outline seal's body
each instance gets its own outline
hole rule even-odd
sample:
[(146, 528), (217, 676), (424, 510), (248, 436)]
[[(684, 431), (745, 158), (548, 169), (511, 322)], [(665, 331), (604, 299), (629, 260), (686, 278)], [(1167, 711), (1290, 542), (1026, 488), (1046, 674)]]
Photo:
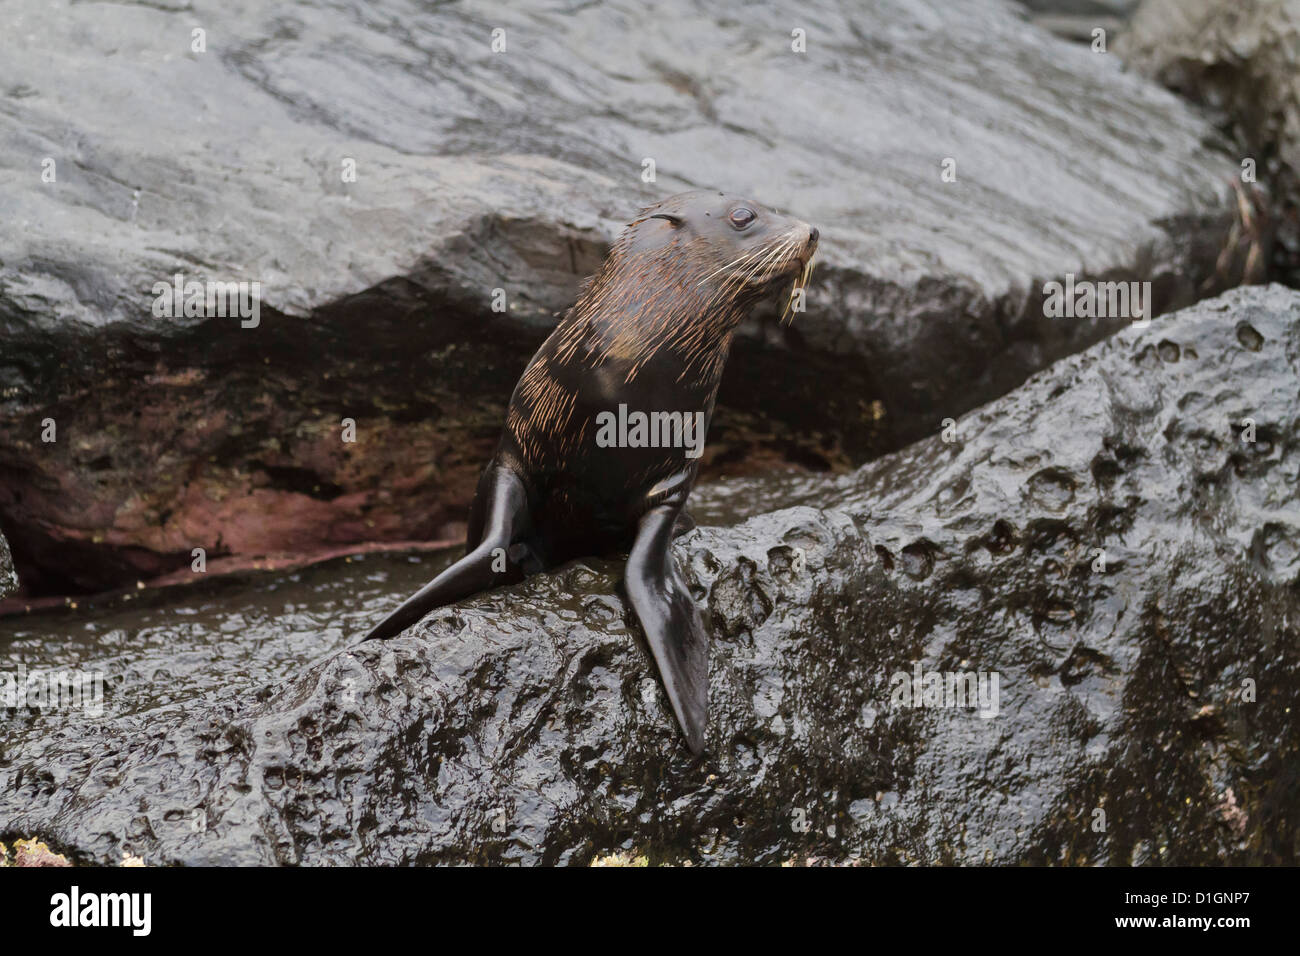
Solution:
[(819, 237), (815, 229), (751, 202), (715, 192), (680, 193), (648, 209), (629, 225), (571, 309), (530, 362), (512, 396), (500, 444), (481, 478), (471, 512), (466, 554), (372, 630), (366, 639), (392, 637), (437, 607), (580, 556), (630, 549), (625, 575), (628, 595), (645, 632), (677, 717), (693, 752), (701, 751), (707, 712), (707, 643), (701, 618), (670, 554), (671, 537), (690, 525), (682, 509), (697, 475), (699, 454), (735, 329), (754, 304), (780, 284), (805, 277)]

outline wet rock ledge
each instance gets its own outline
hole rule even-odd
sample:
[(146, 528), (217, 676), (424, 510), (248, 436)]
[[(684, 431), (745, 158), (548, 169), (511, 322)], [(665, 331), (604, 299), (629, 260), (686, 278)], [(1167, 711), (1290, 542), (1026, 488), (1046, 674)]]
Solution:
[(7, 543), (2, 535), (0, 535), (0, 598), (3, 598), (17, 589), (17, 579), (14, 569), (11, 555)]
[[(677, 541), (676, 553), (708, 614), (714, 639), (707, 758), (694, 764), (685, 751), (607, 562), (579, 563), (441, 611), (402, 638), (332, 654), (273, 686), (122, 714), (113, 701), (140, 673), (110, 675), (106, 717), (74, 731), (32, 720), (5, 745), (0, 765), (0, 818), (79, 860), (116, 862), (128, 851), (152, 863), (287, 863), (584, 862), (613, 851), (708, 863), (816, 858), (873, 862), (1180, 864), (1297, 863), (1300, 666), (1300, 293), (1273, 286), (1237, 290), (1109, 339), (1038, 374), (1012, 393), (959, 419), (950, 442), (936, 435), (845, 476), (792, 478), (774, 493), (789, 505), (728, 528), (703, 527)], [(998, 711), (905, 706), (894, 698), (895, 677), (919, 663), (924, 672), (999, 673)]]
[[(8, 0), (0, 56), (18, 81), (0, 88), (0, 340), (0, 515), (27, 597), (85, 594), (189, 570), (192, 548), (204, 547), (211, 567), (379, 542), (446, 540), (458, 536), (475, 480), (499, 433), (504, 404), (526, 360), (637, 206), (687, 187), (722, 187), (787, 209), (820, 226), (824, 246), (806, 314), (788, 330), (766, 320), (747, 330), (732, 360), (711, 439), (710, 475), (783, 466), (844, 471), (1010, 389), (1036, 370), (1105, 336), (1115, 322), (1059, 323), (1042, 318), (1042, 283), (1077, 278), (1150, 281), (1157, 313), (1240, 282), (1247, 252), (1231, 182), (1239, 166), (1203, 118), (1155, 82), (1123, 71), (1119, 59), (1050, 36), (1004, 0), (918, 0), (909, 4), (747, 3), (744, 18), (710, 15), (688, 0), (639, 5), (577, 4), (563, 10), (503, 3), (270, 5), (244, 0), (181, 7)], [(153, 317), (153, 287), (180, 274), (187, 280), (262, 283), (260, 325), (245, 329), (237, 318)], [(356, 421), (357, 443), (342, 442), (343, 419)], [(805, 30), (807, 53), (791, 52), (794, 29)], [(655, 160), (657, 183), (641, 182), (644, 159)], [(58, 424), (58, 442), (41, 441), (46, 418)], [(506, 52), (490, 50), (495, 28), (506, 30)], [(491, 311), (496, 288), (506, 290), (508, 311)], [(204, 52), (192, 50), (196, 25), (206, 30)]]

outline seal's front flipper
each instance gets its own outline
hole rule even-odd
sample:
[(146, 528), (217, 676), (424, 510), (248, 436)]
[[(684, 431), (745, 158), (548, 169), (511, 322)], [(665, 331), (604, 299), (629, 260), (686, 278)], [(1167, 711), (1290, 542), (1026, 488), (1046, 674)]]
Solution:
[(485, 479), (483, 490), (486, 495), (482, 532), (473, 550), (408, 599), (366, 635), (363, 640), (380, 639), (395, 636), (418, 621), (431, 611), (491, 587), (516, 581), (523, 577), (522, 570), (508, 555), (515, 538), (528, 526), (528, 509), (526, 492), (518, 476), (507, 468), (498, 467)]
[(671, 554), (670, 545), (680, 506), (664, 504), (651, 509), (641, 520), (637, 535), (627, 562), (625, 574), (627, 593), (643, 628), (669, 698), (692, 753), (702, 752), (707, 715), (708, 671), (708, 643), (701, 616)]

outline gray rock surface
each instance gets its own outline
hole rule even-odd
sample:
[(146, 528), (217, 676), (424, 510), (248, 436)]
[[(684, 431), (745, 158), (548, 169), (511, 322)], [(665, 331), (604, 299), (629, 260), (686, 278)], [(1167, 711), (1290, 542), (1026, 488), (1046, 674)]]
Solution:
[(1254, 162), (1254, 179), (1269, 195), (1272, 222), (1265, 227), (1277, 235), (1271, 272), (1293, 286), (1300, 282), (1300, 3), (1295, 0), (1144, 0), (1125, 35), (1116, 43), (1116, 53), (1136, 69), (1205, 107), (1234, 143), (1239, 163), (1246, 159)]
[[(68, 594), (115, 587), (188, 568), (193, 547), (233, 561), (312, 553), (362, 542), (453, 539), (522, 364), (637, 205), (689, 186), (718, 186), (781, 206), (821, 226), (823, 252), (806, 313), (789, 329), (757, 322), (736, 349), (712, 437), (711, 474), (760, 469), (777, 460), (815, 469), (848, 468), (1014, 386), (1035, 370), (1100, 338), (1116, 323), (1059, 323), (1042, 318), (1041, 284), (1068, 274), (1152, 281), (1157, 312), (1239, 281), (1240, 261), (1221, 259), (1239, 213), (1225, 180), (1235, 169), (1199, 116), (1158, 85), (1122, 71), (1118, 60), (1051, 38), (1004, 0), (803, 4), (795, 14), (776, 3), (748, 4), (741, 19), (682, 0), (653, 4), (433, 5), (396, 1), (281, 6), (232, 0), (185, 5), (8, 2), (0, 44), (0, 340), (0, 509), (28, 594)], [(153, 318), (153, 285), (180, 272), (190, 279), (261, 282), (261, 325), (248, 330), (231, 318)], [(338, 440), (343, 418), (357, 421), (358, 444)], [(59, 423), (58, 443), (38, 440), (46, 417)], [(509, 312), (491, 312), (492, 289), (508, 291)], [(643, 159), (655, 160), (659, 181), (642, 183)], [(793, 30), (806, 30), (807, 53), (791, 52)], [(945, 158), (956, 160), (957, 181), (940, 181)], [(491, 52), (495, 28), (505, 30), (506, 51)], [(205, 52), (193, 52), (194, 28), (205, 29)], [(356, 160), (356, 182), (343, 182), (344, 161)]]
[[(682, 745), (640, 638), (614, 588), (617, 562), (587, 561), (439, 611), (401, 639), (331, 652), (299, 670), (290, 656), (327, 643), (339, 649), (390, 596), (382, 581), (339, 597), (350, 609), (325, 629), (250, 641), (267, 626), (232, 598), (224, 626), (208, 634), (183, 618), (130, 637), (106, 620), (59, 645), (20, 639), (6, 647), (0, 666), (73, 664), (97, 640), (109, 675), (105, 717), (53, 714), (17, 718), (0, 753), (0, 832), (37, 833), (79, 860), (115, 861), (128, 849), (152, 863), (289, 863), (584, 862), (612, 850), (707, 863), (815, 858), (874, 862), (1188, 864), (1297, 863), (1300, 656), (1300, 293), (1273, 286), (1242, 289), (1120, 334), (1035, 376), (1014, 392), (958, 420), (951, 441), (933, 436), (842, 477), (790, 477), (747, 499), (790, 504), (729, 528), (703, 527), (678, 540), (675, 551), (709, 616), (713, 645), (708, 756), (697, 765)], [(908, 707), (895, 700), (893, 677), (919, 662), (924, 672), (999, 673), (997, 716), (958, 707)], [(297, 591), (276, 583), (286, 621), (300, 608)], [(274, 644), (281, 658), (250, 664)], [(195, 690), (228, 680), (224, 694)]]

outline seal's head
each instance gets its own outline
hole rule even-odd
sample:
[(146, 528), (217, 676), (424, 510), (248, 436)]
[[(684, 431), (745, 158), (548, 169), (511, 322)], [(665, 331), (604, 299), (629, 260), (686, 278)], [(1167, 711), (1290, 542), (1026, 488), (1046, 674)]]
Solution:
[(683, 276), (703, 288), (719, 289), (735, 300), (751, 300), (764, 296), (786, 281), (805, 279), (820, 237), (817, 229), (802, 221), (778, 213), (755, 201), (719, 192), (699, 190), (674, 195), (646, 209), (629, 226), (621, 241), (629, 254), (649, 253), (669, 254)]
[(564, 319), (562, 336), (573, 345), (556, 353), (565, 360), (580, 349), (596, 364), (608, 357), (628, 363), (626, 382), (630, 382), (653, 356), (669, 351), (678, 355), (684, 364), (681, 379), (716, 384), (729, 349), (732, 333), (756, 302), (789, 282), (794, 284), (790, 296), (808, 280), (819, 231), (806, 223), (775, 212), (757, 202), (713, 191), (693, 191), (675, 195), (641, 211), (618, 238), (597, 273), (584, 283), (577, 302)]

